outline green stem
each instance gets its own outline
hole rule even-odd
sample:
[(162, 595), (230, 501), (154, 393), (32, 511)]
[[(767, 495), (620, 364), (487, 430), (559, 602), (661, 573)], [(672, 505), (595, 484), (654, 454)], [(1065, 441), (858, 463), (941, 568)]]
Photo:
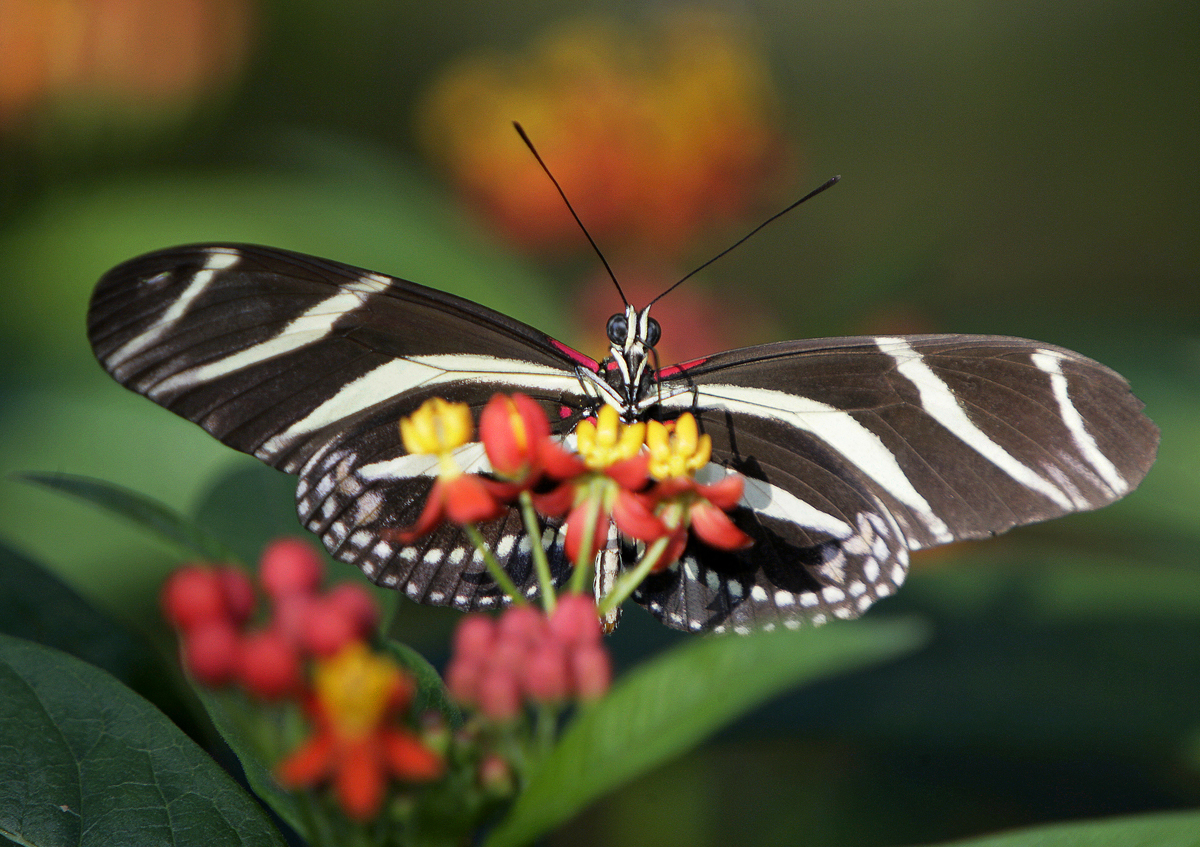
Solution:
[(598, 602), (598, 612), (602, 618), (622, 603), (652, 571), (662, 556), (670, 540), (670, 537), (662, 537), (653, 542), (633, 569), (622, 574), (616, 581), (612, 590)]
[(482, 555), (487, 569), (497, 584), (512, 600), (514, 605), (525, 605), (526, 601), (508, 575), (499, 564), (489, 549), (477, 527), (473, 524), (464, 524), (463, 528), (470, 538), (472, 542)]
[(548, 614), (554, 611), (557, 602), (548, 560), (541, 539), (541, 527), (533, 504), (531, 492), (524, 490), (519, 495), (522, 516), (526, 532), (531, 544), (531, 551), (541, 591), (541, 600), (544, 611)]

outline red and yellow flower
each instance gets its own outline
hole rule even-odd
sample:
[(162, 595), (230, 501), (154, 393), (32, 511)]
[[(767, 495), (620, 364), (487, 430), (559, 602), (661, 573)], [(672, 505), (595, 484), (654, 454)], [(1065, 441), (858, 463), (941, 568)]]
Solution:
[(331, 781), (340, 805), (349, 817), (363, 821), (374, 816), (381, 806), (389, 779), (420, 784), (440, 778), (445, 766), (441, 755), (429, 747), (417, 733), (401, 725), (396, 718), (410, 705), (414, 686), (396, 665), (389, 660), (371, 652), (363, 642), (353, 642), (331, 658), (317, 661), (306, 709), (317, 731), (275, 768), (280, 783), (290, 789), (308, 788)]

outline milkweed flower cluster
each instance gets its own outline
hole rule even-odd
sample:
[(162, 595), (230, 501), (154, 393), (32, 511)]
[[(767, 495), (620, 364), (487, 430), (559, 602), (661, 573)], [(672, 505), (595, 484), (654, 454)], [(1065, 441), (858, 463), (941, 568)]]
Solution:
[(548, 616), (528, 606), (511, 607), (498, 620), (484, 615), (468, 615), (456, 630), (453, 657), (446, 674), (448, 689), (459, 703), (476, 709), (492, 721), (510, 721), (519, 716), (524, 705), (562, 705), (573, 700), (591, 701), (606, 692), (611, 679), (611, 661), (601, 642), (601, 633), (594, 600), (582, 594), (562, 595), (553, 613)]
[[(244, 572), (231, 566), (192, 564), (177, 569), (165, 583), (161, 596), (165, 617), (179, 632), (183, 664), (196, 681), (209, 688), (237, 687), (258, 703), (301, 708), (312, 733), (278, 764), (275, 775), (286, 788), (301, 789), (332, 783), (339, 805), (349, 817), (363, 821), (378, 813), (391, 778), (414, 785), (438, 779), (445, 766), (436, 738), (406, 719), (416, 689), (412, 680), (393, 660), (369, 646), (380, 616), (373, 600), (364, 587), (349, 582), (322, 591), (324, 562), (308, 544), (295, 539), (282, 539), (269, 545), (259, 562), (258, 589)], [(266, 601), (259, 610), (259, 589)]]
[[(430, 532), (445, 518), (471, 529), (494, 578), (518, 606), (524, 600), (484, 546), (474, 522), (492, 519), (514, 504), (521, 507), (529, 538), (541, 538), (544, 520), (562, 522), (566, 556), (576, 565), (570, 588), (581, 591), (594, 559), (607, 538), (610, 520), (626, 536), (644, 544), (644, 557), (609, 596), (599, 599), (602, 614), (614, 608), (650, 573), (672, 566), (681, 556), (691, 535), (716, 548), (731, 550), (748, 546), (752, 541), (727, 515), (742, 496), (744, 478), (732, 472), (713, 484), (700, 484), (694, 474), (711, 462), (711, 437), (700, 433), (695, 417), (687, 412), (674, 421), (622, 422), (615, 408), (603, 405), (594, 419), (580, 421), (575, 430), (575, 452), (568, 452), (554, 435), (541, 404), (520, 393), (509, 396), (497, 393), (488, 403), (480, 416), (480, 437), (494, 472), (492, 476), (465, 473), (455, 462), (454, 452), (472, 437), (468, 407), (434, 398), (399, 424), (407, 450), (439, 457), (439, 473), (422, 514), (413, 526), (395, 533), (404, 542)], [(555, 592), (540, 544), (531, 549), (540, 576), (543, 605), (553, 611)]]
[(632, 253), (676, 259), (702, 230), (735, 220), (754, 208), (778, 182), (791, 157), (776, 120), (777, 99), (765, 58), (749, 26), (734, 16), (689, 7), (636, 26), (596, 17), (560, 23), (526, 50), (509, 55), (470, 55), (450, 65), (427, 93), (416, 119), (424, 148), (445, 168), (460, 190), (513, 244), (541, 253), (575, 250), (582, 243), (557, 194), (511, 131), (510, 122), (518, 118), (552, 166), (582, 218), (598, 241)]

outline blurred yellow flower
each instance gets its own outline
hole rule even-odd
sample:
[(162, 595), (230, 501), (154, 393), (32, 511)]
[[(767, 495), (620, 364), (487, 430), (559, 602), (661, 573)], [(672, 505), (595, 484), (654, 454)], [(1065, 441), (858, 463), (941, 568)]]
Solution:
[(775, 123), (775, 97), (763, 59), (753, 39), (738, 22), (720, 14), (689, 8), (664, 16), (656, 27), (637, 30), (599, 19), (572, 22), (551, 31), (522, 56), (478, 55), (453, 64), (432, 87), (417, 114), (423, 148), (447, 170), (461, 191), (521, 247), (548, 251), (576, 250), (586, 246), (563, 204), (510, 126), (515, 119), (524, 126), (591, 232), (603, 245), (673, 259), (701, 230), (742, 215), (776, 182), (787, 158), (785, 142)]

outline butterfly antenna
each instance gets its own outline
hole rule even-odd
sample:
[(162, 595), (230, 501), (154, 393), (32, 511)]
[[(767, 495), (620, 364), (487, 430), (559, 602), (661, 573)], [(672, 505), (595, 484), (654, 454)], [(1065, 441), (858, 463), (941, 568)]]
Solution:
[(691, 271), (652, 300), (651, 304), (656, 302), (681, 284), (724, 256), (746, 241), (769, 224), (791, 211), (806, 201), (836, 184), (840, 179), (840, 175), (832, 177), (824, 183), (787, 207), (768, 218), (730, 246)]
[(518, 122), (514, 121), (513, 126), (536, 160), (553, 184), (574, 219), (591, 245), (617, 289), (625, 305), (630, 305), (611, 267), (593, 238), (572, 206), (564, 191), (543, 160), (523, 128)]

